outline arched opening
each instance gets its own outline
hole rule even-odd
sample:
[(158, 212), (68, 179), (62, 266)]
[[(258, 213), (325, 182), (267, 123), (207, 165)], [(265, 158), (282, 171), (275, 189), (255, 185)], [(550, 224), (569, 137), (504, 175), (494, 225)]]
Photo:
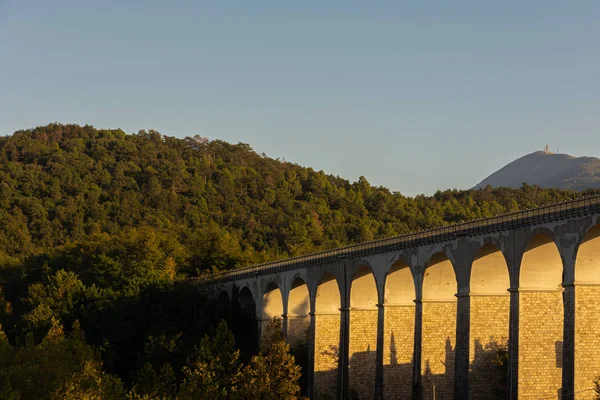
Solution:
[(338, 364), (339, 358), (340, 324), (340, 314), (341, 300), (339, 287), (336, 278), (331, 274), (327, 273), (321, 279), (316, 291), (315, 310), (315, 333), (314, 366), (314, 379), (315, 391), (318, 397), (333, 398), (336, 396)]
[(352, 280), (350, 291), (349, 362), (349, 389), (356, 394), (358, 398), (373, 398), (374, 394), (378, 316), (377, 306), (378, 302), (378, 292), (373, 272), (369, 266), (361, 266)]
[(276, 283), (270, 282), (263, 295), (262, 304), (261, 327), (261, 337), (264, 335), (268, 326), (274, 318), (280, 320), (281, 320), (283, 313), (283, 300), (281, 291)]
[(308, 287), (302, 278), (296, 278), (292, 283), (288, 298), (287, 327), (287, 339), (297, 364), (301, 366), (302, 370), (302, 374), (299, 382), (303, 392), (306, 396), (307, 382), (309, 349), (310, 307), (310, 303)]
[(412, 273), (410, 267), (405, 263), (398, 261), (392, 265), (386, 278), (384, 294), (384, 305), (385, 309), (383, 361), (384, 369), (384, 398), (405, 399), (412, 399), (412, 367), (414, 346), (415, 294), (415, 287)]
[(291, 285), (288, 301), (288, 341), (293, 345), (299, 341), (307, 341), (310, 322), (309, 317), (310, 309), (309, 292), (306, 283), (300, 278), (296, 278)]
[(230, 322), (229, 326), (235, 336), (236, 344), (240, 349), (243, 361), (248, 361), (253, 354), (257, 351), (258, 343), (258, 337), (257, 310), (253, 295), (248, 287), (244, 287), (239, 291), (236, 286), (233, 291), (232, 300), (232, 308)]
[[(575, 266), (575, 390), (580, 391), (594, 387), (593, 381), (600, 372), (600, 354), (598, 350), (598, 338), (600, 331), (600, 319), (598, 315), (598, 305), (600, 301), (600, 225), (596, 225), (588, 231), (578, 249)], [(587, 398), (592, 398), (591, 392)]]
[(423, 280), (422, 317), (422, 370), (424, 398), (433, 398), (433, 388), (435, 387), (436, 399), (452, 399), (454, 394), (454, 372), (456, 337), (456, 326), (457, 300), (456, 296), (457, 286), (454, 269), (451, 261), (442, 253), (437, 253), (427, 262)]
[(562, 385), (562, 358), (563, 324), (564, 313), (563, 308), (562, 284), (563, 267), (561, 258), (556, 245), (548, 235), (539, 234), (531, 238), (523, 255), (520, 270), (519, 305), (519, 327), (518, 386), (519, 398), (523, 399), (556, 396)]
[(215, 309), (219, 318), (224, 320), (229, 323), (231, 315), (231, 302), (228, 293), (224, 290), (220, 292), (220, 293), (216, 300), (216, 305)]
[(240, 307), (247, 316), (253, 318), (251, 319), (256, 319), (256, 306), (253, 295), (249, 288), (246, 286), (239, 291), (238, 298), (238, 302)]
[(228, 304), (230, 303), (229, 296), (226, 290), (222, 290), (217, 298), (219, 302)]
[(510, 303), (510, 281), (507, 264), (503, 254), (495, 245), (489, 243), (480, 248), (472, 264), (470, 280), (470, 347), (469, 398), (474, 399), (505, 399), (507, 392), (507, 368), (497, 365), (497, 357), (508, 349)]

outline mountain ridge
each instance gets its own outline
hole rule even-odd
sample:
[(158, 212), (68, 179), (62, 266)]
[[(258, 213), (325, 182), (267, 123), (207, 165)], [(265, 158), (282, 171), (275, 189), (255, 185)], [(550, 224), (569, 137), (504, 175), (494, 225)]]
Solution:
[(491, 174), (472, 188), (481, 189), (487, 186), (518, 188), (525, 184), (539, 186), (543, 188), (564, 189), (579, 191), (594, 188), (600, 188), (600, 158), (587, 156), (577, 157), (566, 154), (558, 154), (541, 151), (536, 151), (515, 160)]

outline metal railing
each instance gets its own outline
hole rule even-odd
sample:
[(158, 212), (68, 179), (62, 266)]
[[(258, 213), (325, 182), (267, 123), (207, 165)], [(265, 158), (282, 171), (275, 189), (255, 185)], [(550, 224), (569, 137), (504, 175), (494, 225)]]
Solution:
[(319, 252), (279, 260), (210, 275), (197, 279), (203, 283), (229, 281), (256, 275), (260, 273), (274, 273), (301, 268), (309, 267), (332, 262), (342, 258), (359, 258), (378, 253), (417, 247), (426, 244), (443, 242), (466, 236), (474, 236), (526, 226), (593, 214), (600, 211), (600, 196), (593, 196), (543, 206), (518, 212), (502, 214), (494, 217), (469, 221), (428, 230), (361, 243)]

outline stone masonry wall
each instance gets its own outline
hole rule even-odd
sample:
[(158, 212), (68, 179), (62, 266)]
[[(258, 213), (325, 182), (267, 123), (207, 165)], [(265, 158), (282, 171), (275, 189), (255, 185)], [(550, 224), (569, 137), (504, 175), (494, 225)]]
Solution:
[(470, 296), (470, 337), (469, 360), (470, 365), (469, 378), (469, 399), (501, 400), (506, 398), (507, 390), (507, 379), (506, 370), (493, 364), (492, 359), (500, 348), (507, 349), (509, 329), (510, 298), (508, 294), (503, 296)]
[(548, 397), (556, 398), (562, 385), (562, 355), (563, 321), (564, 316), (563, 307), (562, 293), (558, 291), (554, 292), (532, 292), (524, 291), (519, 293), (519, 355), (518, 388), (520, 400), (537, 399)]
[(310, 324), (310, 316), (287, 316), (288, 329), (287, 333), (288, 343), (293, 346), (300, 341), (306, 341), (308, 338), (308, 331)]
[(350, 332), (349, 355), (349, 390), (357, 395), (359, 399), (372, 399), (374, 395), (376, 360), (378, 310), (361, 310), (351, 309), (350, 314)]
[(436, 400), (452, 400), (454, 392), (454, 357), (456, 326), (456, 301), (441, 302), (423, 301), (422, 332), (422, 366), (423, 400), (433, 400), (433, 386), (436, 386)]
[(393, 399), (410, 400), (412, 396), (412, 363), (413, 359), (415, 307), (414, 305), (394, 305), (385, 307), (384, 342), (383, 354), (384, 390), (384, 399)]
[[(576, 392), (586, 390), (594, 387), (593, 381), (600, 373), (600, 286), (575, 286), (576, 303), (575, 310), (575, 388)], [(576, 400), (586, 400), (594, 398), (594, 393), (589, 391), (576, 394)]]
[(337, 388), (337, 379), (339, 352), (340, 328), (340, 314), (315, 314), (315, 337), (314, 360), (314, 380), (316, 399), (325, 398), (335, 399)]

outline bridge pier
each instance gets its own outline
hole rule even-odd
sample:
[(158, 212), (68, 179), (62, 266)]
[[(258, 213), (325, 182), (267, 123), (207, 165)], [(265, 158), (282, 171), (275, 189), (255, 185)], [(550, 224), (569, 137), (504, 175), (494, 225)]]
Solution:
[(316, 398), (315, 383), (315, 362), (316, 320), (314, 309), (311, 305), (311, 311), (309, 315), (310, 320), (308, 340), (309, 338), (308, 347), (308, 369), (307, 386), (307, 390), (309, 398), (314, 399)]
[(282, 332), (284, 337), (288, 342), (289, 344), (289, 340), (290, 338), (288, 334), (288, 316), (287, 312), (283, 312), (285, 313), (281, 314), (281, 318)]
[(575, 300), (576, 290), (575, 285), (565, 285), (563, 294), (564, 310), (563, 355), (562, 396), (561, 400), (575, 400), (575, 382), (575, 308), (576, 304)]
[(345, 400), (349, 398), (349, 354), (350, 332), (350, 307), (340, 308), (340, 331), (339, 358), (338, 381), (338, 399)]
[(519, 359), (519, 296), (518, 289), (514, 288), (510, 288), (510, 307), (509, 322), (508, 363), (508, 395), (509, 400), (518, 400), (519, 380), (518, 381)]
[(375, 400), (382, 400), (384, 397), (384, 382), (383, 361), (384, 345), (385, 323), (385, 310), (384, 305), (379, 303), (377, 306), (377, 337), (376, 358), (375, 381)]
[(413, 375), (413, 381), (412, 395), (414, 400), (421, 400), (423, 397), (423, 388), (421, 371), (422, 365), (422, 346), (423, 306), (422, 299), (419, 298), (415, 300), (415, 313), (414, 342)]
[(465, 399), (469, 398), (469, 363), (470, 331), (470, 298), (468, 293), (463, 294), (457, 294), (457, 299), (456, 335), (455, 358), (454, 393), (454, 399)]

